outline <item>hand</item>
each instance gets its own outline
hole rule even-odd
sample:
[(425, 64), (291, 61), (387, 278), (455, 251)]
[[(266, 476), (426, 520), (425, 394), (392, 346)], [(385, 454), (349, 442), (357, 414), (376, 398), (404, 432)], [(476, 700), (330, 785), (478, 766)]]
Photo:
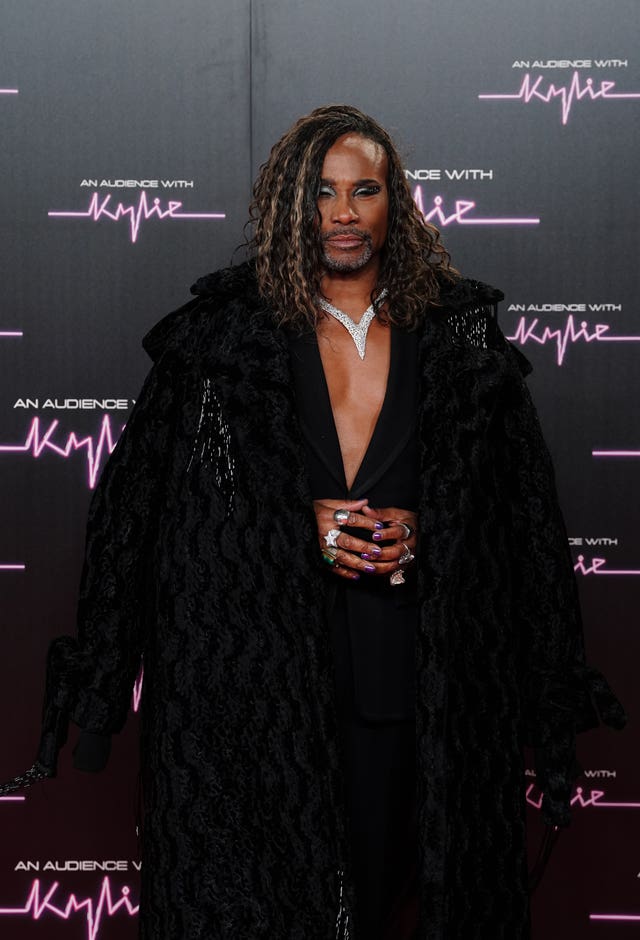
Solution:
[[(411, 511), (395, 507), (389, 507), (377, 509), (365, 505), (361, 512), (373, 521), (383, 522), (384, 528), (381, 533), (383, 540), (395, 539), (395, 544), (388, 547), (398, 559), (405, 553), (407, 547), (415, 557), (417, 550), (418, 538), (417, 534), (418, 524), (417, 514)], [(389, 573), (400, 568), (405, 568), (409, 565), (396, 563), (392, 568), (388, 568), (384, 573)], [(405, 525), (410, 529), (410, 535), (406, 536)]]
[[(418, 519), (416, 513), (395, 507), (376, 509), (370, 508), (367, 503), (363, 508), (361, 512), (373, 521), (381, 521), (384, 526), (384, 538), (394, 538), (404, 543), (413, 551), (417, 546), (417, 535)], [(405, 531), (404, 526), (408, 526), (411, 531), (411, 535), (405, 538)]]
[[(331, 570), (338, 576), (355, 581), (362, 575), (377, 576), (390, 575), (401, 567), (397, 562), (407, 547), (413, 552), (417, 543), (415, 530), (417, 525), (417, 515), (408, 511), (395, 508), (375, 510), (368, 506), (368, 500), (349, 501), (324, 499), (314, 501), (320, 550), (326, 548), (325, 536), (331, 529), (358, 528), (371, 531), (373, 541), (367, 541), (343, 531), (337, 538), (338, 554)], [(340, 508), (349, 510), (349, 519), (340, 527), (335, 521), (333, 512)], [(404, 538), (405, 530), (402, 525), (393, 525), (394, 521), (404, 523), (414, 530), (409, 538)], [(377, 545), (381, 541), (394, 544)]]

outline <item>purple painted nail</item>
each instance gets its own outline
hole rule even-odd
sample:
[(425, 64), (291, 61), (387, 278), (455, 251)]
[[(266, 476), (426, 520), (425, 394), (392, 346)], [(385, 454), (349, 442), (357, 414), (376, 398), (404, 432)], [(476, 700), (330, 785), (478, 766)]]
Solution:
[(377, 521), (375, 523), (375, 528), (378, 529), (382, 529), (384, 526), (383, 522)]
[(368, 564), (367, 563), (364, 570), (370, 573), (374, 573), (376, 569), (374, 565)]
[(363, 552), (362, 554), (361, 552), (361, 558), (368, 561), (371, 559), (371, 555), (367, 553)]
[(360, 579), (360, 575), (357, 573), (356, 573), (352, 576), (352, 580), (358, 580)]
[(383, 537), (382, 533), (376, 531), (372, 533), (372, 539), (377, 541), (382, 539)]
[(376, 558), (380, 556), (382, 552), (381, 548), (377, 546), (375, 546), (370, 550), (373, 557)]

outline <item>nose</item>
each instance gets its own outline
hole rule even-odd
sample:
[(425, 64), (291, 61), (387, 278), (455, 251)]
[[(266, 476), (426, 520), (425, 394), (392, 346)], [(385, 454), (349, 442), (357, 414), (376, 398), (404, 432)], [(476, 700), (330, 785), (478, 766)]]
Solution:
[(358, 221), (359, 216), (350, 194), (345, 193), (341, 195), (337, 194), (332, 207), (332, 221), (342, 224), (347, 224)]

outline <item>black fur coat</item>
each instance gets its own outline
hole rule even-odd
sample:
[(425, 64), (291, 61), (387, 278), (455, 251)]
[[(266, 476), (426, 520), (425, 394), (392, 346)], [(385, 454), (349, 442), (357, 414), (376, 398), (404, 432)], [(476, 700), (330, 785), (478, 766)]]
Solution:
[[(193, 288), (195, 299), (159, 323), (144, 340), (154, 365), (96, 491), (90, 512), (77, 637), (54, 640), (49, 657), (44, 727), (37, 767), (51, 775), (69, 716), (95, 742), (123, 727), (141, 658), (144, 664), (141, 749), (144, 798), (141, 936), (149, 940), (359, 940), (346, 847), (329, 641), (323, 611), (323, 575), (283, 334), (258, 294), (250, 264), (203, 277)], [(574, 733), (599, 722), (621, 724), (621, 710), (601, 676), (585, 666), (575, 583), (566, 535), (557, 504), (549, 457), (523, 379), (528, 363), (499, 333), (494, 308), (500, 293), (463, 278), (426, 312), (421, 328), (419, 585), (422, 615), (417, 641), (417, 739), (421, 904), (419, 940), (522, 940), (529, 932), (525, 856), (523, 743), (534, 745), (547, 822), (566, 824), (574, 770)]]

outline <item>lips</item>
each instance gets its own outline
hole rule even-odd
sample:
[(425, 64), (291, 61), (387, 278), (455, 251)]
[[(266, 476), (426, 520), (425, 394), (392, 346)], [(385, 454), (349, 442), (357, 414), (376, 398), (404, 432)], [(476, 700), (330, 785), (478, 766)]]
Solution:
[(338, 235), (328, 236), (326, 239), (331, 245), (344, 250), (361, 247), (364, 241), (362, 237), (351, 234), (347, 235)]

